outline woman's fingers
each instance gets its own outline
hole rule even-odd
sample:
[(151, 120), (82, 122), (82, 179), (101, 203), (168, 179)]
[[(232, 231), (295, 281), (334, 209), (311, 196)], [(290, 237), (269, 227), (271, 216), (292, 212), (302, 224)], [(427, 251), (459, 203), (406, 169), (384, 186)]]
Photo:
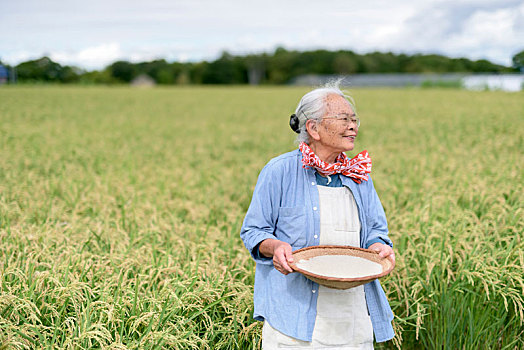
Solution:
[(291, 247), (288, 243), (280, 242), (274, 251), (273, 258), (273, 262), (276, 269), (280, 272), (286, 275), (289, 273), (294, 272), (289, 265), (289, 263), (293, 262), (292, 251)]
[(285, 242), (284, 250), (286, 261), (286, 263), (291, 263), (294, 261), (292, 253), (292, 249), (290, 245), (286, 243)]
[(396, 263), (395, 255), (393, 249), (388, 245), (377, 243), (380, 244), (380, 249), (379, 256), (382, 258), (389, 258), (392, 263), (394, 267)]
[(391, 247), (383, 244), (380, 253), (379, 252), (380, 257), (385, 258), (393, 254), (393, 251)]
[(389, 255), (387, 255), (387, 258), (392, 262), (393, 266), (394, 267), (396, 263), (395, 255), (392, 248), (388, 246), (389, 249), (391, 250)]
[(374, 243), (368, 248), (370, 249), (378, 252), (380, 257), (383, 258), (389, 258), (395, 265), (395, 255), (393, 250), (389, 245), (378, 243)]

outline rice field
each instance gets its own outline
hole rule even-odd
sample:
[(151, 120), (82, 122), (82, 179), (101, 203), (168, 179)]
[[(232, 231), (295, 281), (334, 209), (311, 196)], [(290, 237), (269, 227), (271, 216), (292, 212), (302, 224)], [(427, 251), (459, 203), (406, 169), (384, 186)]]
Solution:
[[(238, 235), (259, 171), (272, 157), (295, 148), (294, 135), (286, 123), (306, 88), (274, 87), (201, 87), (138, 89), (123, 87), (6, 87), (0, 88), (0, 349), (259, 349), (262, 324), (251, 319), (254, 266)], [(523, 231), (524, 97), (523, 93), (477, 92), (443, 89), (351, 89), (362, 123), (354, 152), (367, 149), (372, 157), (374, 184), (385, 208), (397, 258), (396, 270), (382, 281), (395, 315), (396, 339), (377, 348), (427, 349), (524, 349), (524, 252)]]

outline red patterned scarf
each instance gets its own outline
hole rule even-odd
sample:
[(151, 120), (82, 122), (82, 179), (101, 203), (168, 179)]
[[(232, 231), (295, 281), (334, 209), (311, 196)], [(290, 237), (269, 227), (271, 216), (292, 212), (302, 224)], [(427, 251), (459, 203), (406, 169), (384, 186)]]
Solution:
[(320, 159), (311, 149), (308, 144), (301, 142), (299, 148), (303, 156), (302, 160), (303, 168), (308, 166), (317, 170), (323, 176), (336, 174), (340, 173), (351, 178), (357, 183), (360, 184), (362, 180), (368, 181), (368, 175), (371, 171), (372, 163), (367, 151), (365, 150), (356, 155), (354, 158), (350, 159), (343, 152), (336, 158), (335, 163), (327, 163)]

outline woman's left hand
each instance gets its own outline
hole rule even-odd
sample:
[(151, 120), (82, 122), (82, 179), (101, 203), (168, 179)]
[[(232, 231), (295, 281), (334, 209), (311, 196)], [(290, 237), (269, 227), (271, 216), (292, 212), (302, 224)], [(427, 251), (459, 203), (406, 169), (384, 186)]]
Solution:
[(368, 249), (373, 250), (378, 252), (380, 257), (383, 258), (388, 258), (392, 261), (393, 265), (394, 268), (395, 264), (395, 255), (393, 249), (388, 245), (380, 243), (375, 243), (368, 247)]

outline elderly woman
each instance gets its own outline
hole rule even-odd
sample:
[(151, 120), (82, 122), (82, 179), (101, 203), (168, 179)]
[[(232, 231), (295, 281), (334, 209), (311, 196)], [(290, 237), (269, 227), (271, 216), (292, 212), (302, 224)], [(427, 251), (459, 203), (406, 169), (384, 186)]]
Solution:
[(373, 332), (377, 342), (387, 341), (394, 336), (391, 322), (394, 316), (378, 280), (365, 285), (345, 290), (332, 289), (319, 285), (292, 271), (289, 265), (293, 260), (291, 251), (305, 247), (324, 244), (345, 245), (367, 248), (378, 251), (381, 257), (387, 257), (395, 262), (384, 211), (370, 178), (371, 160), (365, 150), (350, 160), (344, 152), (353, 150), (360, 123), (352, 102), (335, 84), (314, 90), (304, 95), (290, 119), (290, 126), (298, 135), (299, 149), (273, 158), (261, 171), (241, 231), (241, 237), (256, 263), (254, 294), (254, 319), (263, 321), (262, 348), (267, 349), (291, 347), (295, 349), (373, 349)]

